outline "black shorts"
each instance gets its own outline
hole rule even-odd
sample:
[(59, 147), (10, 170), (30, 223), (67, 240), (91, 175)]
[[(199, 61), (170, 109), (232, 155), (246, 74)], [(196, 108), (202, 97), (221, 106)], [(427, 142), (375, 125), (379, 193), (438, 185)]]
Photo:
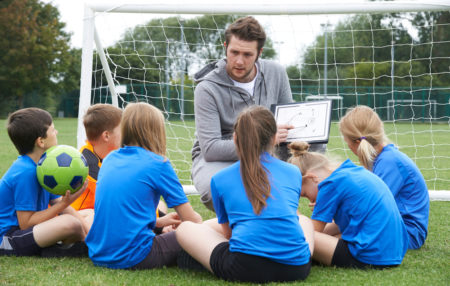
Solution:
[(152, 248), (149, 254), (139, 263), (130, 269), (144, 269), (159, 268), (165, 266), (171, 266), (176, 265), (177, 256), (181, 251), (182, 249), (176, 239), (175, 231), (170, 232), (155, 236), (153, 240)]
[(33, 226), (25, 230), (21, 230), (18, 226), (14, 226), (1, 238), (0, 245), (0, 255), (28, 256), (32, 256), (40, 254), (42, 248), (38, 246), (34, 238), (33, 233)]
[(359, 269), (370, 268), (381, 269), (385, 268), (399, 266), (397, 265), (374, 265), (365, 263), (360, 261), (353, 257), (353, 256), (350, 252), (348, 247), (348, 243), (342, 239), (339, 240), (334, 253), (332, 259), (331, 265), (338, 267), (347, 268), (361, 268)]
[(309, 274), (311, 267), (311, 260), (306, 264), (298, 266), (278, 263), (267, 258), (258, 256), (250, 255), (238, 252), (229, 252), (229, 242), (223, 242), (216, 246), (211, 254), (210, 265), (213, 271), (216, 276), (225, 280), (231, 281), (252, 282), (256, 283), (279, 282), (300, 280), (304, 280)]

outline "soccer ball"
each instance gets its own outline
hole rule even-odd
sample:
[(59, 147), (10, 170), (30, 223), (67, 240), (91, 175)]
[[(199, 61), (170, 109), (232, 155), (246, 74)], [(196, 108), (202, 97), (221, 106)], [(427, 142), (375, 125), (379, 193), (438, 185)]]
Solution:
[(82, 186), (88, 174), (88, 166), (85, 158), (77, 149), (71, 146), (63, 145), (58, 145), (50, 148), (44, 153), (38, 162), (36, 170), (38, 180), (42, 187), (53, 194), (64, 195), (68, 189), (72, 193), (73, 193), (79, 190)]

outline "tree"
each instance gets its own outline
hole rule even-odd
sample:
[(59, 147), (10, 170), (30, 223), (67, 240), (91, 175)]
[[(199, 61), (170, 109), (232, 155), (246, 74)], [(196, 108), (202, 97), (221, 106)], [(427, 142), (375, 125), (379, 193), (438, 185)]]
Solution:
[(69, 46), (70, 35), (63, 31), (65, 24), (59, 21), (60, 16), (57, 9), (49, 4), (44, 4), (38, 0), (5, 0), (0, 2), (0, 98), (1, 102), (15, 101), (15, 108), (24, 106), (24, 95), (33, 92), (38, 93), (40, 97), (51, 97), (58, 84), (64, 77), (65, 70), (68, 64), (67, 58)]

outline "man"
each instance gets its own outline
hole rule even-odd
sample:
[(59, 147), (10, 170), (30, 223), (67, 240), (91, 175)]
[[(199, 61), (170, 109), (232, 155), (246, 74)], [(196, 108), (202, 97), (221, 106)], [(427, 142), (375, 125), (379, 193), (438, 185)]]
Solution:
[[(213, 210), (210, 187), (211, 178), (214, 174), (238, 160), (232, 136), (234, 123), (239, 113), (246, 108), (252, 105), (261, 105), (270, 109), (271, 104), (292, 103), (292, 96), (287, 75), (284, 68), (276, 62), (260, 59), (266, 37), (264, 30), (257, 20), (252, 17), (239, 18), (226, 29), (225, 36), (226, 59), (220, 60), (207, 65), (195, 75), (195, 79), (198, 83), (194, 96), (194, 104), (196, 127), (196, 139), (192, 151), (192, 176), (195, 187), (201, 196), (201, 200), (209, 209)], [(279, 125), (276, 140), (277, 144), (285, 142), (288, 134), (288, 130), (294, 127), (289, 125)]]

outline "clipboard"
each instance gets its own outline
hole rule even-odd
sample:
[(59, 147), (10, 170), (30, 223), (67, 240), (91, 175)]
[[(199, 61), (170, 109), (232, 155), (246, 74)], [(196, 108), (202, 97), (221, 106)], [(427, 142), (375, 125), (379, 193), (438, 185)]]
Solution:
[(270, 107), (274, 115), (277, 125), (284, 124), (294, 125), (294, 129), (289, 130), (287, 142), (300, 141), (305, 141), (309, 143), (328, 143), (331, 120), (332, 102), (331, 100), (319, 100), (321, 101), (297, 102), (285, 104), (275, 104)]

